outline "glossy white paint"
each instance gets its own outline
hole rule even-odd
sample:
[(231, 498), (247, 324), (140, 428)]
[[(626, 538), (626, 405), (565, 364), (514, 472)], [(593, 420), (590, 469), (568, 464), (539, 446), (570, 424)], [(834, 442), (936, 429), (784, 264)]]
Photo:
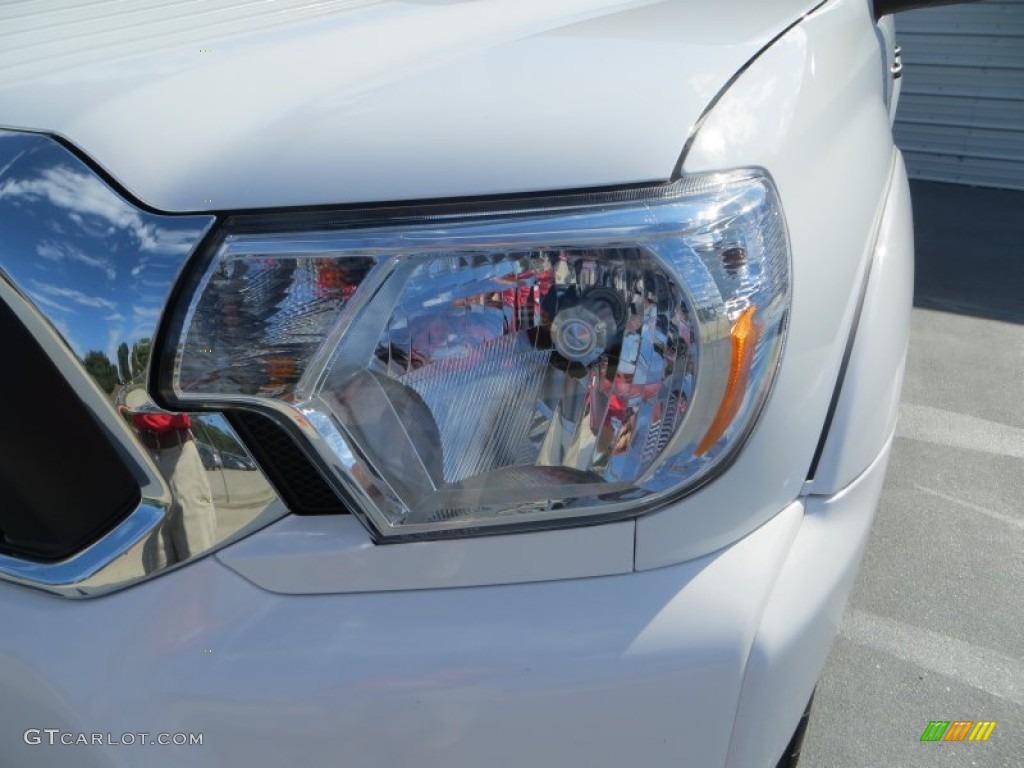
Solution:
[(788, 33), (753, 63), (709, 113), (683, 166), (687, 172), (753, 165), (767, 167), (776, 182), (789, 230), (793, 259), (793, 300), (790, 326), (779, 374), (761, 419), (733, 466), (709, 485), (675, 505), (637, 520), (636, 568), (645, 569), (685, 560), (725, 545), (765, 521), (801, 493), (834, 388), (881, 213), (894, 155), (879, 66), (879, 47), (866, 2), (843, 0), (826, 5)]
[(529, 582), (628, 573), (633, 571), (634, 521), (626, 521), (604, 525), (553, 531), (443, 540), (374, 545), (363, 525), (352, 516), (288, 517), (217, 555), (222, 562), (253, 583), (272, 592), (303, 594), (429, 589)]
[(824, 495), (836, 493), (866, 469), (895, 428), (908, 343), (913, 292), (913, 229), (910, 214), (910, 189), (901, 155), (897, 161), (889, 199), (880, 227), (866, 294), (851, 355), (829, 434), (815, 475), (812, 493)]
[[(492, 587), (301, 597), (263, 592), (210, 558), (125, 591), (88, 601), (70, 601), (10, 584), (0, 584), (0, 600), (8, 620), (0, 647), (3, 690), (0, 716), (11, 735), (0, 742), (2, 764), (54, 768), (134, 768), (142, 758), (147, 766), (300, 765), (390, 766), (568, 765), (607, 766), (635, 765), (704, 767), (729, 766), (772, 765), (800, 713), (830, 645), (870, 526), (888, 455), (887, 448), (862, 477), (835, 498), (807, 497), (726, 550), (681, 565), (617, 576)], [(26, 728), (54, 728), (73, 733), (201, 732), (203, 747), (67, 747), (24, 744), (19, 737)]]
[(438, 2), (290, 2), (286, 5), (216, 1), (197, 14), (176, 12), (170, 3), (145, 3), (129, 13), (41, 3), (0, 7), (0, 125), (50, 131), (70, 139), (145, 203), (169, 211), (326, 204), (537, 191), (666, 179), (690, 130), (710, 99), (759, 48), (814, 4), (816, 0), (719, 0), (505, 0)]
[(770, 765), (765, 756), (781, 754), (796, 726), (822, 670), (860, 564), (882, 488), (892, 440), (891, 434), (881, 453), (855, 482), (834, 497), (812, 496), (806, 498), (804, 519), (784, 566), (773, 588), (748, 660), (729, 753), (728, 768)]
[[(266, 593), (209, 558), (130, 589), (88, 601), (69, 601), (10, 584), (0, 584), (5, 620), (0, 649), (2, 676), (0, 763), (14, 766), (96, 768), (319, 765), (439, 768), (493, 766), (686, 766), (702, 768), (724, 764), (743, 672), (764, 604), (803, 518), (799, 502), (733, 547), (689, 563), (644, 573), (509, 586), (302, 597)], [(203, 732), (203, 747), (67, 747), (23, 744), (20, 733), (32, 727), (75, 732)]]
[[(4, 629), (0, 636), (0, 765), (100, 768), (243, 765), (452, 766), (771, 766), (796, 721), (828, 650), (867, 535), (888, 454), (874, 458), (889, 422), (887, 410), (850, 447), (828, 444), (816, 491), (837, 488), (870, 463), (868, 470), (837, 496), (797, 499), (819, 436), (879, 224), (892, 253), (877, 263), (838, 423), (851, 430), (864, 400), (881, 396), (866, 357), (889, 315), (874, 319), (871, 303), (906, 302), (905, 186), (898, 175), (891, 218), (881, 218), (894, 158), (874, 27), (862, 0), (834, 0), (756, 60), (710, 113), (685, 161), (686, 172), (755, 165), (769, 169), (780, 191), (793, 246), (794, 300), (789, 338), (778, 381), (758, 428), (731, 469), (697, 494), (639, 521), (577, 530), (374, 547), (352, 518), (286, 520), (220, 553), (121, 592), (79, 603), (0, 583)], [(0, 8), (0, 122), (67, 135), (144, 201), (169, 210), (332, 203), (541, 190), (666, 178), (692, 124), (719, 88), (748, 58), (811, 3), (743, 0), (422, 2), (297, 4), (317, 18), (275, 27), (260, 6), (217, 2), (209, 13), (226, 13), (224, 27), (187, 24), (158, 3), (138, 8), (134, 26), (73, 8), (11, 26), (10, 8)], [(76, 732), (203, 731), (203, 747), (54, 747), (25, 745), (19, 733), (33, 727)], [(42, 55), (76, 24), (94, 25), (62, 58)], [(890, 362), (899, 349), (894, 340), (879, 347)], [(224, 57), (203, 59), (197, 49), (209, 47)]]

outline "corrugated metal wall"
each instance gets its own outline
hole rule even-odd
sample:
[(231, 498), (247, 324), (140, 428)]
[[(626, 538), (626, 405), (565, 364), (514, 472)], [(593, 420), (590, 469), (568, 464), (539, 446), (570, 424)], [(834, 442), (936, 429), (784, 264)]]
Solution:
[(911, 178), (1024, 190), (1024, 0), (986, 0), (982, 2), (910, 11), (896, 16), (896, 38), (903, 51), (903, 83), (895, 125), (895, 139), (904, 152)]

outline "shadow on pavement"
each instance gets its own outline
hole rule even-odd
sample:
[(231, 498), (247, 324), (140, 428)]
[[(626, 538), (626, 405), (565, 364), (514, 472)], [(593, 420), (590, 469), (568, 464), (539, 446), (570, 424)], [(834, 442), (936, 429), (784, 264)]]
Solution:
[(1024, 191), (1001, 190), (933, 182), (911, 181), (911, 189), (915, 226), (916, 271), (914, 306), (1009, 322), (1024, 323)]

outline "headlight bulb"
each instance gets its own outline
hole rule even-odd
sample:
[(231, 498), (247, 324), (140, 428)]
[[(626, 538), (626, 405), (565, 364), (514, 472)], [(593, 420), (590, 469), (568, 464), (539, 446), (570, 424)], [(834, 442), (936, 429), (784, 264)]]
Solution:
[(592, 363), (616, 344), (625, 320), (625, 307), (617, 292), (602, 286), (595, 286), (585, 292), (579, 304), (561, 310), (556, 314), (551, 327), (552, 341), (557, 352), (567, 360), (586, 366)]

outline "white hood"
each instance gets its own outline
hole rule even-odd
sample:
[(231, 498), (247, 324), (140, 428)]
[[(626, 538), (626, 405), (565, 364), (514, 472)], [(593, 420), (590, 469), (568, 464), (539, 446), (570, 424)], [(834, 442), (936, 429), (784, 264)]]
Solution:
[(670, 175), (689, 131), (713, 96), (765, 43), (814, 4), (811, 0), (412, 0), (263, 1), (220, 0), (168, 3), (139, 0), (112, 15), (109, 4), (42, 1), (0, 5), (0, 126), (50, 131), (70, 139), (144, 202), (169, 212), (415, 199), (586, 187), (665, 179)]

